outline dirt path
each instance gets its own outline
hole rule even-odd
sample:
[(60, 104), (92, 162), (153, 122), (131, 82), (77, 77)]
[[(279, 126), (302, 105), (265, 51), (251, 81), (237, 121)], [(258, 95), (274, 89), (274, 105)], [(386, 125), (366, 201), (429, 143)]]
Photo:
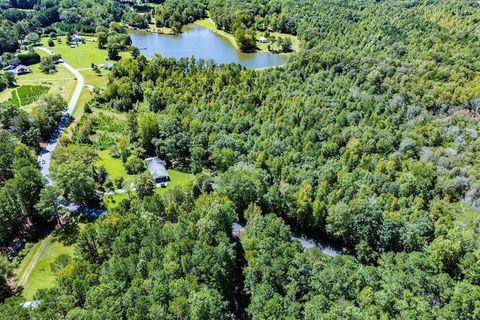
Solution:
[(40, 257), (43, 252), (48, 241), (48, 237), (47, 237), (42, 240), (42, 241), (37, 251), (27, 267), (21, 278), (20, 278), (18, 282), (18, 286), (24, 286), (37, 263)]

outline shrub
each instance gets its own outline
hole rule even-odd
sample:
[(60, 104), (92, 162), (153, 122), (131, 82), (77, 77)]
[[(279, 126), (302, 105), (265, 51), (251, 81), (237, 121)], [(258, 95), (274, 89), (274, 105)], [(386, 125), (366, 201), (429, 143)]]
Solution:
[(40, 69), (42, 72), (47, 74), (56, 72), (56, 64), (55, 64), (58, 59), (57, 57), (53, 56), (49, 56), (41, 58)]
[(104, 189), (107, 190), (114, 190), (115, 188), (115, 184), (111, 177), (108, 177), (103, 185)]
[(128, 174), (138, 174), (142, 172), (146, 169), (144, 161), (139, 158), (135, 156), (130, 156), (132, 157), (129, 157), (125, 165), (126, 170)]
[(57, 272), (62, 269), (71, 261), (71, 257), (69, 255), (65, 254), (62, 254), (58, 256), (50, 265), (51, 270), (56, 273)]
[(32, 50), (28, 51), (17, 54), (17, 58), (19, 59), (21, 64), (26, 65), (30, 65), (34, 64), (39, 63), (41, 59), (39, 54), (36, 52)]
[(118, 189), (121, 189), (123, 186), (124, 182), (124, 178), (121, 176), (114, 178), (115, 187)]

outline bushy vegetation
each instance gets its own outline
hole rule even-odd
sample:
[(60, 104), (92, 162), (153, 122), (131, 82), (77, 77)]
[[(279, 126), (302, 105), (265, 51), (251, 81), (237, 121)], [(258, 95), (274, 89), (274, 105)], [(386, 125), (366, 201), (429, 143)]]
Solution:
[(56, 55), (49, 55), (45, 57), (42, 57), (41, 59), (39, 68), (43, 73), (48, 74), (54, 73), (57, 71), (56, 66), (57, 61), (61, 58), (60, 57)]
[[(456, 1), (309, 1), (208, 1), (209, 14), (220, 28), (254, 30), (262, 23), (265, 28), (299, 35), (303, 48), (285, 67), (257, 72), (234, 65), (217, 66), (211, 61), (177, 60), (158, 57), (148, 60), (142, 56), (116, 64), (107, 88), (96, 96), (96, 103), (125, 116), (122, 138), (109, 140), (128, 163), (126, 143), (142, 157), (158, 155), (171, 167), (202, 173), (190, 188), (173, 190), (159, 196), (153, 192), (151, 179), (147, 175), (139, 176), (140, 192), (121, 201), (111, 214), (84, 229), (77, 244), (80, 255), (61, 270), (58, 287), (38, 293), (42, 305), (34, 311), (19, 311), (15, 299), (0, 308), (0, 315), (33, 312), (36, 318), (158, 318), (221, 319), (225, 318), (282, 319), (476, 319), (480, 316), (479, 247), (480, 168), (477, 159), (480, 150), (478, 40), (475, 30), (480, 14), (474, 2)], [(68, 156), (59, 158), (58, 177), (64, 195), (86, 204), (99, 180), (85, 146), (72, 146)], [(329, 258), (316, 249), (304, 250), (299, 243), (291, 240), (291, 228), (344, 245), (350, 256)], [(231, 232), (231, 224), (238, 219), (246, 220), (246, 229), (237, 243)], [(84, 187), (71, 182), (81, 171)]]
[[(61, 118), (66, 107), (66, 103), (60, 95), (43, 95), (38, 100), (30, 114), (23, 110), (18, 105), (11, 102), (0, 103), (0, 127), (11, 132), (24, 143), (32, 147), (37, 147), (41, 141), (47, 141), (56, 128), (58, 123)], [(22, 105), (25, 105), (24, 96), (28, 101), (29, 93), (38, 93), (44, 89), (25, 87), (27, 88), (21, 90), (20, 97)]]
[[(268, 30), (292, 34), (296, 34), (297, 25), (300, 16), (296, 10), (301, 6), (309, 7), (312, 4), (307, 1), (273, 0), (248, 0), (244, 1), (226, 0), (211, 0), (208, 5), (209, 14), (219, 28), (223, 30), (234, 32), (236, 25), (240, 24), (248, 28), (254, 28), (258, 30)], [(300, 17), (304, 20), (304, 15)], [(315, 12), (316, 16), (316, 10), (309, 13)]]
[(127, 47), (131, 45), (131, 39), (127, 33), (126, 28), (119, 24), (115, 23), (111, 23), (108, 28), (98, 28), (97, 31), (98, 49), (107, 49), (109, 59), (114, 60), (119, 60), (119, 52), (126, 49)]
[(20, 227), (36, 216), (35, 204), (39, 199), (40, 192), (44, 182), (38, 170), (35, 156), (27, 147), (19, 142), (11, 133), (1, 130), (0, 133), (0, 149), (2, 153), (0, 157), (0, 236), (0, 245), (4, 245), (14, 234), (18, 232)]
[(15, 58), (19, 60), (19, 63), (23, 64), (28, 66), (29, 65), (35, 64), (40, 62), (41, 59), (39, 54), (33, 50), (29, 50), (27, 51), (21, 52), (16, 55)]
[[(168, 0), (164, 1), (157, 1), (163, 4), (160, 6), (156, 6), (154, 10), (154, 15), (157, 27), (167, 27), (172, 28), (174, 32), (179, 33), (183, 25), (194, 22), (196, 20), (206, 17), (207, 1), (201, 0), (188, 1), (180, 0)], [(151, 1), (155, 3), (156, 1)]]
[(135, 25), (138, 19), (128, 9), (132, 3), (114, 0), (106, 2), (97, 0), (88, 0), (77, 2), (73, 2), (69, 0), (55, 0), (51, 1), (35, 0), (18, 0), (16, 1), (2, 1), (0, 4), (2, 7), (0, 11), (0, 54), (7, 52), (13, 52), (20, 48), (20, 44), (32, 44), (31, 39), (35, 32), (38, 42), (38, 31), (48, 36), (52, 33), (72, 33), (76, 32), (87, 33), (95, 33), (98, 27), (102, 27), (106, 28), (112, 21), (122, 21), (122, 19), (128, 22), (133, 21)]
[(11, 72), (5, 72), (4, 74), (0, 74), (0, 92), (4, 90), (9, 87), (14, 87), (16, 84), (16, 76)]

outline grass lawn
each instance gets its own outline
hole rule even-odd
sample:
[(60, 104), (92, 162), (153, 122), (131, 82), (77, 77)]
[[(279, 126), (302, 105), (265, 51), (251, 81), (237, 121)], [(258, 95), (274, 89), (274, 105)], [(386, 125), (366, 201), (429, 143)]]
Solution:
[[(59, 93), (67, 102), (75, 89), (76, 81), (71, 73), (63, 66), (57, 66), (57, 72), (52, 74), (45, 74), (40, 71), (39, 64), (28, 66), (32, 72), (28, 74), (17, 76), (17, 86), (20, 87), (23, 85), (38, 86), (44, 86), (49, 88), (48, 93), (52, 94)], [(11, 99), (15, 89), (13, 88), (0, 93), (0, 103)], [(27, 111), (31, 111), (35, 103), (34, 101), (33, 103), (22, 107)]]
[[(24, 286), (24, 289), (22, 293), (24, 299), (28, 301), (32, 300), (34, 295), (39, 289), (50, 288), (54, 286), (56, 282), (56, 274), (51, 270), (50, 265), (59, 255), (66, 254), (72, 256), (74, 255), (74, 250), (73, 246), (65, 246), (59, 242), (53, 240), (51, 236), (48, 236), (46, 244), (43, 249), (36, 264)], [(17, 278), (20, 279), (22, 275), (26, 272), (29, 265), (36, 254), (39, 250), (43, 239), (35, 243), (31, 250), (24, 259), (17, 270)]]
[(171, 35), (175, 35), (175, 34), (171, 28), (163, 27), (157, 27), (155, 23), (150, 23), (145, 31), (158, 33), (159, 34)]
[(99, 159), (96, 164), (97, 167), (104, 166), (106, 170), (110, 177), (114, 178), (123, 177), (124, 179), (124, 185), (128, 185), (133, 182), (134, 182), (138, 175), (133, 175), (127, 174), (125, 168), (121, 159), (119, 158), (113, 158), (110, 154), (110, 150), (103, 150), (99, 152)]
[(8, 88), (1, 92), (0, 93), (0, 102), (4, 102), (11, 99), (12, 97), (12, 92), (16, 89), (12, 88)]
[[(274, 32), (270, 32), (270, 36), (273, 36), (277, 38), (281, 37), (282, 38), (288, 38), (291, 40), (292, 44), (292, 50), (295, 52), (299, 51), (299, 46), (300, 42), (298, 38), (296, 36), (289, 34)], [(258, 41), (257, 40), (257, 45), (260, 50), (260, 52), (268, 52), (268, 43), (262, 43)], [(256, 36), (258, 38), (262, 36), (265, 36), (265, 32), (257, 32)], [(275, 46), (274, 49), (278, 49)]]
[[(221, 36), (225, 38), (239, 51), (239, 48), (233, 35), (229, 33), (222, 30), (217, 29), (215, 23), (209, 18), (205, 18), (207, 19), (203, 19), (195, 21), (194, 24), (205, 27)], [(275, 32), (270, 32), (271, 36), (286, 38), (290, 38), (292, 42), (292, 47), (293, 51), (299, 51), (299, 41), (297, 37), (293, 35)], [(268, 43), (262, 43), (257, 40), (258, 52), (263, 52), (268, 53)], [(257, 38), (264, 36), (265, 32), (257, 32), (256, 34)]]
[[(168, 172), (171, 180), (168, 183), (168, 187), (164, 188), (158, 188), (154, 191), (158, 194), (162, 194), (169, 190), (173, 189), (177, 187), (184, 187), (188, 185), (193, 181), (195, 176), (193, 174), (180, 172), (180, 171), (169, 169)], [(103, 198), (103, 202), (107, 210), (111, 210), (117, 206), (121, 200), (129, 198), (129, 193), (120, 194), (105, 196)]]
[[(66, 37), (59, 37), (63, 43), (58, 43), (58, 40), (54, 40), (55, 44), (55, 47), (48, 47), (47, 43), (49, 38), (42, 38), (41, 42), (43, 46), (48, 48), (54, 52), (61, 55), (63, 60), (78, 69), (82, 68), (90, 68), (92, 63), (99, 64), (106, 63), (105, 58), (107, 55), (107, 51), (103, 49), (98, 49), (96, 39), (96, 37), (84, 37), (87, 43), (83, 44), (80, 43), (78, 47), (74, 48), (70, 48), (66, 41)], [(130, 54), (126, 52), (121, 52), (120, 55), (123, 58), (129, 57)]]
[(103, 70), (102, 69), (100, 74), (98, 74), (90, 69), (87, 70), (81, 70), (80, 72), (84, 78), (86, 86), (87, 85), (91, 85), (97, 88), (101, 88), (102, 89), (106, 88), (107, 84), (108, 84), (110, 71)]
[(194, 22), (194, 24), (205, 27), (206, 28), (225, 38), (238, 50), (239, 50), (239, 48), (237, 44), (233, 35), (229, 33), (219, 29), (218, 30), (214, 22), (209, 18), (205, 18), (207, 19), (201, 19)]

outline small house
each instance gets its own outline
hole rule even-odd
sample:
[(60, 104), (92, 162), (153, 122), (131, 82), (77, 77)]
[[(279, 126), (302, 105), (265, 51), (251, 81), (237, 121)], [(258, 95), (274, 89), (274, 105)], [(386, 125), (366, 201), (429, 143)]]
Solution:
[(2, 70), (7, 71), (12, 71), (17, 67), (13, 65), (9, 65), (3, 68), (2, 69)]
[(263, 37), (261, 37), (257, 40), (262, 43), (267, 43), (268, 41), (268, 39), (267, 38), (262, 36)]
[(77, 44), (83, 41), (82, 37), (81, 37), (78, 35), (73, 35), (72, 40), (73, 42)]
[(166, 167), (166, 162), (162, 160), (157, 157), (154, 157), (146, 159), (147, 168), (148, 168), (150, 174), (155, 182), (155, 183), (166, 184), (166, 182), (170, 180)]
[(101, 64), (100, 63), (99, 68), (111, 71), (113, 68), (113, 64)]
[(23, 65), (20, 65), (16, 67), (11, 71), (14, 73), (18, 75), (27, 74), (31, 72), (29, 68), (27, 66)]

